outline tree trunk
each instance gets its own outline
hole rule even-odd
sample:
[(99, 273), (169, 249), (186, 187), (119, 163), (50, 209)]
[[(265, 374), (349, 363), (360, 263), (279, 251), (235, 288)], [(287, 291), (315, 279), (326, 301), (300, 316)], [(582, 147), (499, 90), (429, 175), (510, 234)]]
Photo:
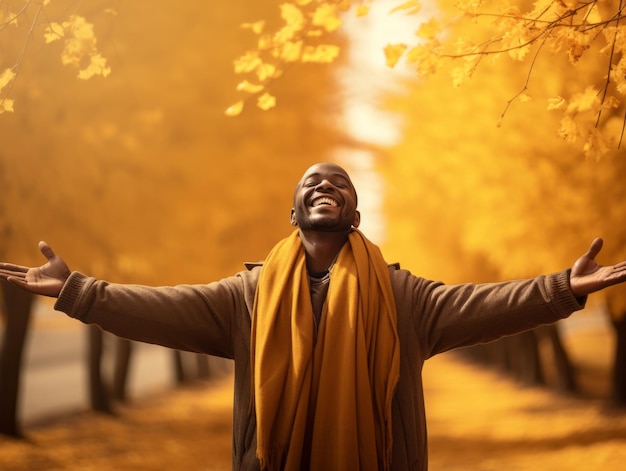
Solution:
[(509, 352), (513, 375), (524, 384), (532, 386), (540, 386), (545, 385), (545, 378), (543, 372), (539, 351), (539, 347), (535, 331), (527, 331), (507, 338), (510, 349)]
[(102, 374), (103, 340), (103, 331), (98, 327), (94, 325), (88, 325), (88, 343), (89, 347), (88, 358), (89, 392), (91, 408), (95, 411), (108, 413), (112, 413), (110, 399), (108, 390)]
[(173, 358), (175, 381), (177, 385), (181, 385), (185, 384), (188, 380), (185, 370), (182, 354), (183, 353), (177, 350), (172, 350)]
[(548, 340), (551, 350), (554, 364), (555, 382), (554, 386), (558, 391), (573, 392), (577, 390), (577, 386), (574, 369), (567, 353), (563, 345), (558, 329), (556, 325), (550, 325), (538, 328), (537, 333)]
[(130, 362), (132, 351), (132, 342), (129, 340), (121, 338), (116, 338), (115, 353), (115, 360), (113, 384), (113, 393), (114, 399), (123, 403), (127, 402), (127, 386), (130, 369)]
[(5, 322), (4, 338), (0, 347), (0, 433), (14, 437), (21, 437), (22, 433), (20, 427), (18, 417), (18, 406), (23, 348), (26, 340), (31, 314), (31, 309), (34, 296), (30, 293), (6, 282), (2, 282), (4, 297), (4, 305), (2, 310)]
[(197, 370), (197, 376), (199, 380), (207, 380), (211, 378), (211, 370), (209, 360), (209, 356), (204, 354), (196, 354)]
[(613, 374), (612, 394), (614, 403), (621, 407), (626, 407), (626, 314), (618, 318), (613, 317), (612, 321), (616, 336), (616, 343), (613, 366)]

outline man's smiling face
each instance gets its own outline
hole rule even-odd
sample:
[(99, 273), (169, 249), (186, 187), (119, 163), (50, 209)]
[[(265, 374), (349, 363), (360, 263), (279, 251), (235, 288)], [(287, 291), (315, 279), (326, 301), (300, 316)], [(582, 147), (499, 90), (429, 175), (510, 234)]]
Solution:
[(294, 195), (294, 207), (292, 211), (292, 222), (297, 223), (301, 230), (309, 230), (330, 232), (335, 231), (349, 231), (352, 226), (357, 227), (360, 221), (360, 216), (357, 210), (357, 195), (352, 183), (346, 171), (337, 165), (330, 163), (315, 164), (307, 170), (296, 187)]

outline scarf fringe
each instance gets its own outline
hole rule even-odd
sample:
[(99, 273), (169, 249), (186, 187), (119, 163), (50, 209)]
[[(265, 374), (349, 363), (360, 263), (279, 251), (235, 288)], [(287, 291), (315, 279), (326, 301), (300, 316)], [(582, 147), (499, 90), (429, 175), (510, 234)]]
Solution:
[(257, 452), (257, 457), (260, 463), (260, 469), (263, 471), (280, 471), (282, 467), (283, 462), (288, 446), (287, 444), (281, 444), (271, 449), (267, 448), (268, 456), (260, 454), (264, 448), (258, 445)]

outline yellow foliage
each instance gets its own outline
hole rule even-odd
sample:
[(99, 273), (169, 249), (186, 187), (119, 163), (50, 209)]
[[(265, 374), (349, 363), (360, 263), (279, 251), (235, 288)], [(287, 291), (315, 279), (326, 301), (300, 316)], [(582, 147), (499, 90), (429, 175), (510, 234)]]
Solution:
[(549, 111), (554, 110), (558, 110), (563, 109), (566, 103), (565, 99), (559, 96), (555, 97), (553, 97), (548, 99), (548, 105), (547, 110)]
[(6, 86), (14, 79), (16, 74), (15, 73), (12, 69), (6, 68), (0, 75), (0, 91)]
[(258, 67), (263, 63), (257, 51), (249, 51), (245, 54), (234, 61), (234, 68), (236, 73), (246, 73), (254, 71)]
[[(261, 35), (265, 25), (262, 21), (241, 25), (259, 35), (257, 48), (249, 50), (235, 61), (234, 68), (237, 74), (255, 74), (261, 83), (252, 93), (249, 86), (241, 89), (239, 85), (237, 90), (260, 95), (274, 79), (280, 76), (288, 65), (295, 63), (329, 63), (335, 60), (340, 52), (340, 47), (330, 41), (326, 43), (319, 39), (335, 31), (342, 26), (341, 13), (347, 10), (352, 4), (352, 0), (293, 0), (279, 5), (280, 17), (284, 23), (273, 32), (267, 32)], [(261, 109), (270, 109), (275, 105), (268, 97), (259, 97), (257, 103)], [(232, 110), (227, 115), (233, 116)], [(360, 9), (361, 14), (366, 10)]]
[(264, 81), (269, 78), (273, 77), (276, 72), (276, 68), (274, 65), (267, 63), (261, 63), (256, 67), (255, 71), (260, 81)]
[(436, 73), (439, 69), (441, 65), (441, 60), (433, 53), (434, 49), (433, 42), (422, 44), (420, 44), (408, 50), (406, 54), (406, 59), (408, 63), (415, 65), (418, 75), (425, 76)]
[(302, 62), (323, 63), (329, 63), (333, 61), (339, 54), (339, 47), (335, 45), (320, 45), (316, 46), (308, 46), (304, 48), (302, 56)]
[(244, 108), (244, 102), (241, 100), (229, 107), (225, 112), (226, 115), (230, 117), (234, 117), (240, 115)]
[(298, 61), (300, 58), (302, 53), (303, 41), (299, 40), (300, 41), (287, 41), (277, 50), (276, 55), (278, 55), (280, 59), (288, 63)]
[(104, 77), (108, 76), (111, 71), (110, 67), (106, 66), (106, 59), (102, 57), (100, 53), (96, 53), (89, 56), (89, 61), (87, 66), (79, 70), (78, 78), (85, 80), (89, 79), (96, 75)]
[(409, 0), (400, 4), (390, 10), (390, 14), (396, 12), (403, 10), (408, 14), (414, 14), (418, 13), (421, 9), (422, 5), (421, 1), (417, 0)]
[(96, 75), (105, 77), (111, 72), (111, 68), (106, 65), (107, 60), (100, 54), (96, 46), (97, 42), (93, 29), (93, 25), (85, 20), (82, 16), (76, 15), (71, 15), (68, 20), (62, 23), (50, 23), (44, 32), (44, 40), (48, 43), (55, 41), (62, 38), (65, 40), (64, 47), (61, 56), (62, 63), (65, 65), (71, 65), (79, 69), (78, 78), (86, 80)]
[(600, 103), (598, 91), (593, 87), (589, 85), (583, 92), (575, 94), (571, 99), (567, 111), (569, 113), (576, 113), (591, 110), (599, 106)]
[(260, 34), (263, 32), (266, 23), (265, 20), (261, 20), (253, 23), (245, 23), (240, 26), (245, 29), (249, 29), (256, 34)]
[(384, 52), (386, 59), (386, 65), (391, 68), (395, 67), (395, 66), (407, 48), (407, 45), (403, 43), (396, 44), (389, 44), (384, 48)]
[(0, 114), (1, 114), (5, 112), (14, 112), (14, 100), (12, 99), (0, 99)]
[(461, 66), (454, 67), (452, 71), (452, 82), (454, 87), (458, 87), (462, 85), (465, 80), (471, 78), (476, 69), (479, 56), (475, 55), (471, 55), (463, 57), (463, 61)]
[(44, 30), (44, 40), (47, 44), (55, 41), (60, 39), (64, 37), (64, 28), (60, 23), (53, 22), (46, 26)]
[(574, 143), (577, 139), (579, 135), (578, 128), (575, 121), (573, 117), (567, 114), (561, 121), (558, 133), (560, 137), (564, 139), (567, 142)]
[(326, 31), (331, 32), (337, 30), (343, 23), (338, 14), (338, 9), (336, 5), (325, 3), (317, 8), (313, 14), (312, 23), (314, 25), (323, 27)]
[(287, 28), (294, 33), (299, 31), (303, 29), (305, 23), (304, 16), (302, 12), (296, 5), (288, 3), (280, 4), (281, 16), (285, 21)]
[(238, 84), (237, 89), (239, 91), (243, 91), (254, 94), (259, 92), (263, 90), (263, 85), (255, 84), (253, 84), (247, 80), (244, 80)]
[[(504, 105), (505, 113), (513, 101), (524, 102), (530, 99), (530, 86), (535, 64), (543, 52), (566, 58), (575, 66), (595, 52), (601, 60), (610, 62), (609, 78), (595, 77), (580, 80), (580, 87), (561, 84), (562, 90), (552, 90), (544, 99), (548, 99), (548, 111), (559, 111), (569, 116), (555, 133), (569, 140), (584, 142), (582, 150), (588, 155), (607, 147), (598, 142), (608, 142), (601, 126), (589, 141), (588, 125), (600, 122), (601, 111), (624, 107), (622, 98), (626, 93), (626, 22), (620, 22), (622, 13), (616, 0), (586, 3), (579, 0), (536, 0), (531, 4), (509, 0), (437, 0), (437, 9), (424, 14), (421, 0), (398, 0), (389, 13), (419, 14), (420, 25), (416, 33), (415, 43), (394, 43), (385, 45), (383, 53), (388, 67), (394, 68), (402, 57), (422, 76), (430, 75), (445, 67), (451, 75), (453, 86), (457, 87), (473, 77), (483, 58), (488, 56), (494, 61), (506, 56), (524, 65), (519, 74), (527, 82)], [(235, 73), (256, 73), (264, 88), (291, 63), (330, 63), (338, 57), (340, 50), (329, 34), (342, 26), (340, 13), (351, 7), (357, 17), (370, 14), (369, 0), (294, 0), (279, 5), (283, 25), (272, 34), (267, 33), (259, 38), (258, 49), (249, 51), (235, 63)], [(258, 34), (263, 30), (264, 22), (243, 25)], [(604, 88), (598, 91), (584, 90), (588, 85), (605, 83)], [(450, 61), (460, 61), (454, 67), (446, 67)], [(562, 95), (558, 100), (547, 97)]]
[(429, 21), (422, 23), (416, 33), (417, 36), (424, 39), (431, 40), (435, 38), (441, 31), (441, 26), (438, 20), (432, 17)]
[(368, 15), (370, 10), (370, 7), (366, 5), (358, 5), (355, 11), (355, 15), (358, 17), (362, 17)]
[(257, 106), (264, 111), (275, 107), (276, 105), (276, 98), (268, 93), (265, 93), (259, 97), (257, 102)]

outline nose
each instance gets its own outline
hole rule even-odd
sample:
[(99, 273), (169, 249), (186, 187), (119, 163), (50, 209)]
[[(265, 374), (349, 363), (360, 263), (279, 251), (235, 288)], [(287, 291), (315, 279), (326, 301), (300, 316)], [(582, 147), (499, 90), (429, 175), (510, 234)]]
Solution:
[(328, 189), (335, 189), (335, 187), (330, 181), (326, 179), (323, 179), (316, 185), (315, 190), (318, 191), (322, 191), (320, 192), (328, 191)]

